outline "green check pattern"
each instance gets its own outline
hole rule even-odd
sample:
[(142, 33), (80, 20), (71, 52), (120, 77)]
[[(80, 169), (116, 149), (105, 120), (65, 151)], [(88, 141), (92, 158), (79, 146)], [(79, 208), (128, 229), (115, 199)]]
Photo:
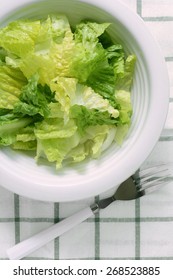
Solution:
[[(124, 259), (132, 260), (139, 259), (173, 259), (173, 182), (170, 180), (165, 186), (158, 191), (135, 201), (123, 202), (117, 202), (111, 205), (106, 209), (95, 216), (90, 218), (70, 231), (41, 248), (27, 257), (26, 259), (44, 259), (48, 260), (71, 259), (109, 260)], [(7, 259), (6, 250), (10, 247), (24, 239), (25, 239), (83, 208), (99, 198), (97, 197), (81, 201), (66, 203), (50, 203), (31, 200), (12, 193), (1, 186), (0, 189), (0, 260)], [(164, 163), (168, 163), (173, 164), (173, 38), (172, 34), (173, 26), (173, 0), (120, 0), (131, 9), (140, 15), (161, 47), (167, 66), (170, 79), (170, 99), (169, 110), (165, 126), (160, 138), (153, 151), (142, 167)]]

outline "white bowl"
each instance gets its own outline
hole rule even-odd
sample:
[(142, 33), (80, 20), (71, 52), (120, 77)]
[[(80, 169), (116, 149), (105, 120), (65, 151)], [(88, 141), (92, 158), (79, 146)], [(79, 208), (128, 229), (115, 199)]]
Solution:
[(49, 0), (45, 1), (33, 0), (15, 0), (17, 1), (5, 0), (1, 6), (0, 13), (0, 23), (2, 27), (9, 22), (18, 18), (39, 17), (52, 12), (61, 12), (67, 15), (72, 24), (76, 23), (87, 16), (97, 21), (104, 22), (112, 22), (110, 33), (112, 37), (117, 39), (123, 44), (124, 48), (127, 53), (135, 53), (137, 57), (136, 71), (134, 84), (132, 92), (133, 112), (132, 124), (126, 139), (121, 147), (117, 147), (115, 143), (97, 160), (88, 160), (73, 167), (64, 167), (62, 171), (56, 172), (51, 166), (37, 165), (34, 159), (28, 155), (13, 151), (7, 147), (0, 150), (0, 184), (10, 190), (20, 195), (35, 199), (47, 201), (69, 201), (82, 199), (94, 196), (106, 191), (114, 186), (118, 186), (125, 179), (138, 169), (151, 152), (161, 133), (166, 118), (168, 107), (169, 86), (168, 77), (164, 60), (156, 43), (152, 37), (141, 19), (120, 2), (111, 0), (102, 1), (98, 0), (82, 0), (78, 1), (66, 0)]

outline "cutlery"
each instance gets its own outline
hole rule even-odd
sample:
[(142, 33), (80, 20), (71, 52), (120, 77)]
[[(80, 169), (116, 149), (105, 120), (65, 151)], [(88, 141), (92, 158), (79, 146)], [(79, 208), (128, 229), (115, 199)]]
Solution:
[(105, 208), (113, 202), (118, 200), (125, 201), (130, 200), (137, 199), (154, 191), (164, 184), (166, 179), (170, 177), (167, 166), (163, 164), (164, 165), (159, 165), (142, 170), (139, 170), (133, 175), (123, 182), (112, 196), (104, 199), (102, 199), (67, 218), (66, 218), (43, 231), (23, 241), (8, 249), (7, 252), (8, 258), (14, 260), (21, 259), (44, 245), (50, 241), (61, 235), (85, 220), (95, 214), (100, 210)]

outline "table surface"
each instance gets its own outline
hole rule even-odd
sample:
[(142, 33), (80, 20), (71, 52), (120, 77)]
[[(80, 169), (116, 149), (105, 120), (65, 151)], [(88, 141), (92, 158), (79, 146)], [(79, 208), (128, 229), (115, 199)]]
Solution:
[[(169, 181), (163, 188), (156, 192), (137, 200), (126, 202), (125, 208), (123, 202), (117, 202), (95, 216), (90, 218), (73, 229), (28, 256), (24, 259), (48, 259), (52, 260), (57, 259), (142, 259), (173, 259), (173, 182)], [(0, 189), (0, 259), (7, 259), (6, 250), (10, 247), (19, 242), (48, 227), (54, 223), (89, 205), (90, 201), (88, 200), (66, 203), (53, 203), (36, 201), (22, 197), (7, 190), (1, 186)], [(165, 126), (159, 139), (154, 149), (141, 168), (162, 163), (168, 163), (173, 164), (173, 34), (173, 0), (121, 0), (131, 9), (140, 15), (151, 32), (159, 44), (165, 58), (170, 80), (170, 87), (169, 110)]]

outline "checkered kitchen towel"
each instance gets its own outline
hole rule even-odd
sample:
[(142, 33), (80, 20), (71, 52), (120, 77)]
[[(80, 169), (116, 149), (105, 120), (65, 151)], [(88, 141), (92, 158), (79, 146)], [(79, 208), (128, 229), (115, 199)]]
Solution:
[[(122, 202), (116, 202), (100, 213), (84, 222), (60, 237), (28, 256), (26, 259), (173, 259), (173, 183), (169, 182), (165, 187), (150, 195), (139, 200), (126, 202), (126, 208)], [(0, 189), (0, 259), (7, 259), (6, 250), (18, 242), (31, 236), (88, 205), (92, 200), (68, 203), (51, 203), (34, 201), (17, 195), (3, 188), (3, 185)], [(163, 52), (169, 73), (171, 90), (169, 111), (165, 127), (161, 136), (151, 155), (144, 164), (144, 166), (153, 165), (160, 163), (173, 163), (173, 36), (172, 32), (173, 28), (173, 0), (120, 0), (123, 2), (142, 17), (149, 29), (160, 45)]]

